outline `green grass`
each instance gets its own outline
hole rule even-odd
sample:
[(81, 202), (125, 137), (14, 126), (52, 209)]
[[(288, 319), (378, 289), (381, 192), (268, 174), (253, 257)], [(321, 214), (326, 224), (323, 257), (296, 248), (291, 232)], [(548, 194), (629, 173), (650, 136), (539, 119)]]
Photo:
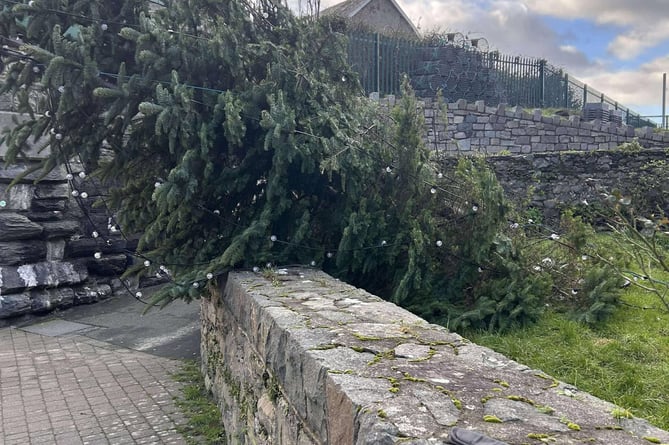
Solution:
[(189, 445), (221, 445), (226, 443), (221, 413), (211, 396), (205, 387), (203, 378), (197, 363), (190, 361), (184, 363), (183, 368), (173, 375), (174, 380), (185, 384), (182, 390), (182, 396), (175, 398), (175, 402), (185, 416), (187, 421), (186, 425), (178, 426), (178, 431), (182, 434)]
[(539, 369), (565, 382), (629, 410), (636, 416), (645, 418), (660, 428), (669, 429), (669, 326), (669, 314), (660, 310), (637, 308), (650, 306), (661, 307), (657, 299), (637, 288), (629, 287), (622, 300), (629, 305), (621, 305), (606, 323), (592, 328), (568, 319), (566, 315), (554, 312), (547, 312), (536, 325), (499, 335), (486, 332), (469, 332), (464, 334), (474, 342), (491, 348), (529, 366)]

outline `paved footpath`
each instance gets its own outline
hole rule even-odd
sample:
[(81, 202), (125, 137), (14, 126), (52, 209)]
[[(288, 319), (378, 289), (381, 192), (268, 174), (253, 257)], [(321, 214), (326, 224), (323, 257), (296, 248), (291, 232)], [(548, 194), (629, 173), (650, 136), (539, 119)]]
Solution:
[[(181, 384), (174, 381), (170, 376), (182, 366), (181, 360), (132, 349), (121, 340), (116, 343), (98, 340), (108, 328), (103, 325), (90, 325), (66, 320), (84, 320), (89, 315), (82, 315), (74, 308), (46, 320), (21, 327), (0, 328), (0, 445), (46, 444), (69, 445), (92, 444), (186, 444), (185, 440), (176, 431), (176, 426), (184, 420), (173, 401), (174, 397), (180, 395)], [(164, 337), (173, 342), (173, 335), (158, 335), (148, 328), (142, 337), (148, 338), (150, 346), (160, 348), (160, 339)], [(127, 311), (128, 305), (118, 300), (107, 305), (110, 314), (120, 307)], [(171, 315), (155, 311), (153, 317), (159, 318)], [(99, 303), (99, 310), (104, 311), (105, 303)], [(93, 305), (83, 311), (96, 311)], [(191, 319), (197, 315), (189, 308)]]

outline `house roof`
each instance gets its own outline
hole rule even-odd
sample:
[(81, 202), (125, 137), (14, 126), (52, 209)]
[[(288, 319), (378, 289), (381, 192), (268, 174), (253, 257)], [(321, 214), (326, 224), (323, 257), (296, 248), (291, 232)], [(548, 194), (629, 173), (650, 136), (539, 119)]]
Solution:
[[(323, 10), (321, 13), (325, 15), (336, 15), (347, 18), (352, 18), (373, 0), (345, 0), (345, 1), (334, 5)], [(409, 18), (395, 0), (385, 0), (388, 2), (396, 9), (405, 21), (409, 24), (416, 35), (419, 34), (418, 30)]]

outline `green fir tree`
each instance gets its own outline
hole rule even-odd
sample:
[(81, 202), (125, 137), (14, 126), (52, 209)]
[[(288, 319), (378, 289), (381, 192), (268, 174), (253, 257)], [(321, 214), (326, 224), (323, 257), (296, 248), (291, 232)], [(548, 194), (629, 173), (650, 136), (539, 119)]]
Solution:
[(504, 237), (506, 207), (500, 187), (493, 174), (479, 163), (464, 159), (458, 168), (436, 167), (423, 143), (423, 120), (407, 82), (399, 104), (388, 111), (364, 98), (355, 73), (347, 63), (345, 24), (336, 18), (299, 18), (272, 0), (234, 0), (98, 1), (34, 0), (27, 2), (4, 2), (0, 22), (4, 78), (0, 91), (14, 94), (28, 119), (4, 135), (10, 161), (18, 161), (30, 140), (47, 140), (52, 153), (41, 167), (44, 173), (73, 159), (80, 160), (94, 177), (110, 190), (109, 204), (124, 233), (141, 233), (133, 272), (148, 274), (169, 270), (174, 282), (156, 295), (160, 302), (197, 297), (211, 278), (235, 268), (291, 264), (313, 264), (434, 320), (501, 328), (535, 319), (546, 291), (545, 282), (530, 273), (510, 239)]

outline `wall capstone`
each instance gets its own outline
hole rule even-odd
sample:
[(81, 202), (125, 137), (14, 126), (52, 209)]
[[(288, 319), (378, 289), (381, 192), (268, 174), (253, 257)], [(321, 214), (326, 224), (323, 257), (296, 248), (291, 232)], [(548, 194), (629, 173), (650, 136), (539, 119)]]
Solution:
[(271, 276), (249, 272), (231, 272), (223, 286), (213, 289), (211, 298), (201, 300), (202, 344), (202, 367), (206, 383), (219, 401), (229, 443), (246, 444), (445, 444), (450, 430), (455, 426), (474, 430), (510, 444), (528, 443), (541, 438), (562, 444), (601, 443), (621, 445), (650, 443), (643, 437), (669, 442), (669, 434), (638, 418), (622, 418), (613, 414), (615, 406), (469, 341), (362, 290), (357, 289), (314, 269), (281, 269)]

